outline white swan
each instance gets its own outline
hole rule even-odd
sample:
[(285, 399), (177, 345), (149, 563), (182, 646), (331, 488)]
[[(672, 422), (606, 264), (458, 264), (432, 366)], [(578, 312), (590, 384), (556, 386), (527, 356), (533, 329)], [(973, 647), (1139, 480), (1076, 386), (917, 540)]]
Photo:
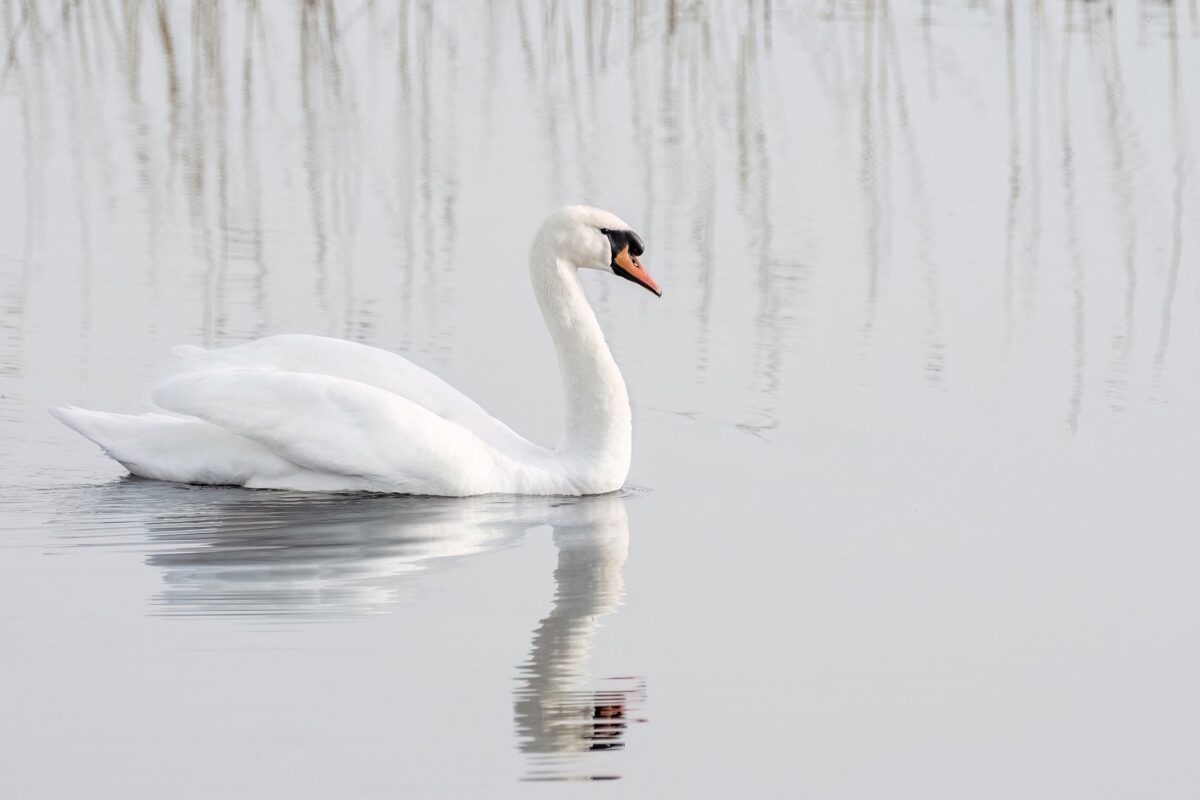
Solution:
[(441, 379), (393, 353), (352, 342), (310, 335), (281, 335), (215, 351), (184, 345), (173, 350), (180, 360), (152, 392), (152, 402), (167, 413), (128, 415), (96, 412), (70, 406), (51, 409), (61, 421), (95, 443), (134, 475), (167, 481), (322, 491), (367, 491), (455, 496), (495, 493), (573, 495), (605, 493), (619, 488), (627, 476), (631, 455), (631, 414), (626, 387), (576, 273), (581, 267), (609, 271), (662, 295), (638, 258), (643, 252), (642, 239), (617, 217), (599, 209), (573, 205), (556, 211), (542, 224), (531, 249), (530, 266), (533, 289), (556, 348), (567, 408), (567, 432), (554, 450), (531, 444)]

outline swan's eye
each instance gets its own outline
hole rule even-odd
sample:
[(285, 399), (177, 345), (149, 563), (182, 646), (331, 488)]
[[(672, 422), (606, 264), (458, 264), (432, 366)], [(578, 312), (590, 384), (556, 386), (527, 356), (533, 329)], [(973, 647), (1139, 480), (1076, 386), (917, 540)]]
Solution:
[(609, 229), (605, 228), (599, 228), (600, 232), (605, 235), (609, 235), (611, 232)]

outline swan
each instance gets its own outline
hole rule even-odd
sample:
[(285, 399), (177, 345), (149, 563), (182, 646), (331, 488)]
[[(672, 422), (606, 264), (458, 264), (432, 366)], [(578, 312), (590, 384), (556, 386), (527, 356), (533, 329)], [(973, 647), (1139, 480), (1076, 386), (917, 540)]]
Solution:
[(70, 405), (49, 409), (59, 420), (96, 444), (134, 475), (163, 481), (311, 491), (362, 491), (441, 496), (469, 496), (485, 494), (586, 495), (615, 491), (625, 482), (631, 461), (632, 425), (627, 388), (579, 280), (578, 269), (598, 269), (625, 278), (660, 296), (661, 291), (642, 263), (643, 241), (629, 226), (610, 212), (585, 206), (566, 206), (549, 215), (536, 234), (529, 257), (531, 285), (556, 350), (566, 404), (566, 431), (554, 449), (532, 444), (438, 377), (394, 353), (350, 341), (305, 334), (277, 335), (226, 348), (209, 350), (184, 344), (171, 350), (178, 360), (151, 392), (151, 401), (160, 411), (135, 415), (98, 412)]

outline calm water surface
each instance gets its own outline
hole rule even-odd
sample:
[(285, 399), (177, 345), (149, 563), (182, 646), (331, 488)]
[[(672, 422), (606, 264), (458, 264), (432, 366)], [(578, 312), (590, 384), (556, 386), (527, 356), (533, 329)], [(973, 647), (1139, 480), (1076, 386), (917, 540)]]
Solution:
[[(1187, 797), (1200, 788), (1197, 483), (1200, 472), (1200, 10), (1195, 2), (522, 2), (465, 9), (425, 2), (6, 2), (0, 11), (0, 795), (16, 797), (507, 797), (544, 792), (642, 797)], [(585, 201), (614, 210), (642, 232), (663, 299), (596, 274), (585, 282), (635, 397), (635, 461), (626, 490), (590, 499), (333, 497), (166, 485), (132, 479), (44, 412), (53, 403), (136, 411), (176, 342), (221, 345), (290, 330), (341, 336), (399, 351), (438, 372), (532, 439), (553, 442), (562, 414), (553, 355), (527, 285), (525, 255), (536, 224), (555, 205)]]

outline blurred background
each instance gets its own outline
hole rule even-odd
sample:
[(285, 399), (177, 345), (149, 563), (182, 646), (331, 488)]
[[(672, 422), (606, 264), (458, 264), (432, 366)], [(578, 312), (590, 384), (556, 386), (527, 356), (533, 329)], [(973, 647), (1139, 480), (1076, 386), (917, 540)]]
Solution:
[[(13, 668), (34, 691), (0, 728), (10, 782), (25, 795), (66, 784), (35, 766), (56, 747), (124, 790), (163, 791), (173, 775), (194, 775), (196, 791), (249, 786), (292, 793), (436, 787), (504, 795), (519, 777), (627, 777), (611, 791), (703, 794), (787, 786), (826, 797), (1060, 794), (1177, 796), (1196, 782), (1196, 693), (1194, 492), (1200, 436), (1200, 174), (1200, 4), (1195, 0), (522, 1), (466, 4), (335, 0), (0, 0), (0, 478), (6, 608), (0, 630), (24, 654)], [(43, 412), (56, 403), (135, 412), (176, 342), (218, 346), (285, 331), (336, 335), (401, 352), (443, 376), (528, 437), (551, 444), (562, 424), (556, 365), (526, 279), (528, 243), (549, 210), (577, 201), (612, 209), (642, 235), (662, 299), (597, 274), (583, 278), (634, 396), (636, 451), (629, 489), (616, 510), (483, 509), (232, 495), (141, 485)], [(560, 751), (552, 716), (527, 698), (579, 698), (585, 665), (626, 682), (588, 706), (603, 720), (638, 697), (629, 742), (586, 763), (533, 772), (522, 754)], [(106, 629), (102, 675), (162, 659), (158, 705), (199, 731), (127, 722), (123, 741), (161, 758), (162, 772), (140, 771), (93, 733), (147, 697), (130, 685), (117, 711), (94, 699), (113, 686), (54, 672), (88, 652), (90, 625)], [(244, 677), (256, 669), (310, 686), (317, 672), (341, 688), (295, 719), (296, 695)], [(381, 700), (366, 687), (412, 678), (414, 653), (434, 707)], [(376, 647), (392, 671), (338, 696)], [(579, 642), (579, 620), (608, 615), (595, 653)], [(563, 547), (580, 525), (626, 547)], [(242, 751), (291, 732), (300, 740), (259, 760)], [(174, 663), (199, 629), (208, 655), (186, 669)], [(447, 637), (476, 669), (448, 672)], [(236, 743), (222, 733), (217, 713), (250, 728)], [(86, 719), (57, 729), (43, 713), (58, 708)], [(353, 716), (378, 704), (413, 723)], [(324, 778), (298, 753), (332, 753)], [(411, 566), (457, 553), (455, 571)], [(528, 581), (529, 602), (495, 603)], [(296, 551), (307, 536), (321, 536), (331, 550)], [(537, 619), (569, 621), (529, 639)], [(275, 639), (236, 620), (268, 619)], [(192, 751), (225, 767), (203, 775)], [(434, 601), (455, 594), (461, 615)]]

